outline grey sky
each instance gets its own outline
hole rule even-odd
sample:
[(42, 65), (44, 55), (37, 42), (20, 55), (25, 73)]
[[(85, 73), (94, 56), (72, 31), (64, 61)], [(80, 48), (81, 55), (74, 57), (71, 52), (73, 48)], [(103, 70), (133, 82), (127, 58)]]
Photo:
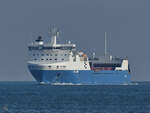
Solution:
[(27, 56), (27, 44), (40, 35), (44, 36), (47, 41), (48, 39), (48, 25), (54, 25), (58, 26), (61, 30), (61, 34), (58, 40), (64, 43), (66, 40), (70, 40), (75, 43), (76, 43), (78, 48), (90, 54), (95, 51), (97, 55), (103, 55), (104, 51), (104, 32), (106, 31), (112, 35), (108, 34), (108, 48), (110, 53), (115, 56), (128, 56), (130, 63), (132, 71), (132, 80), (150, 80), (149, 72), (150, 56), (149, 48), (150, 36), (150, 0), (0, 0), (0, 65), (0, 81), (7, 81), (11, 80), (15, 81), (20, 80), (24, 81), (27, 80), (34, 80), (29, 72), (28, 72), (26, 64)]

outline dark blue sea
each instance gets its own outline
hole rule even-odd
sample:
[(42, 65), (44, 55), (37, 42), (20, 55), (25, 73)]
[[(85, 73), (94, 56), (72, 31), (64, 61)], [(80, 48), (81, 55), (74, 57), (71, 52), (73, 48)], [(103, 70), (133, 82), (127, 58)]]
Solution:
[(99, 85), (87, 86), (75, 85), (77, 86), (70, 85), (66, 86), (60, 85), (53, 86), (47, 85), (39, 85), (35, 82), (0, 82), (0, 113), (150, 113), (150, 82), (146, 82), (130, 85)]

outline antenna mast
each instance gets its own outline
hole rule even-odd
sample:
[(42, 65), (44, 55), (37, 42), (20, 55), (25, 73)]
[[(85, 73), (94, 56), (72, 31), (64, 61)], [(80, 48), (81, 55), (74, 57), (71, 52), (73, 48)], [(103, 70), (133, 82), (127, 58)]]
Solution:
[(107, 32), (105, 32), (105, 53), (104, 54), (106, 58), (107, 55)]
[(56, 39), (56, 38), (59, 34), (59, 30), (55, 27), (51, 27), (53, 28), (49, 28), (49, 34), (51, 37), (51, 44), (52, 46), (56, 46), (56, 42), (57, 44)]

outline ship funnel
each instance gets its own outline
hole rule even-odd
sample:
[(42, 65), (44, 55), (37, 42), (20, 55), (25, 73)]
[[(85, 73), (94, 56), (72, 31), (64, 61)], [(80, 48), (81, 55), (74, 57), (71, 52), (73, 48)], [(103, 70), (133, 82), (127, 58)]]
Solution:
[(57, 36), (59, 36), (59, 32), (58, 28), (54, 27), (53, 27), (49, 29), (49, 34), (51, 38), (51, 43), (50, 44), (51, 46), (55, 46), (57, 42), (56, 41)]

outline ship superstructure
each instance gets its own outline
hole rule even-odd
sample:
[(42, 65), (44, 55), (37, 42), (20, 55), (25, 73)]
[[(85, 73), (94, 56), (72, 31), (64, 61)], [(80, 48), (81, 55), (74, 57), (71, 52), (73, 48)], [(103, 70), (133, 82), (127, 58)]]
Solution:
[(33, 43), (28, 46), (29, 52), (29, 54), (28, 67), (31, 73), (38, 83), (43, 84), (65, 84), (81, 84), (85, 85), (104, 84), (129, 84), (130, 82), (130, 76), (128, 60), (126, 59), (122, 59), (110, 56), (105, 54), (105, 55), (101, 57), (97, 57), (93, 56), (92, 58), (88, 58), (88, 57), (84, 52), (78, 51), (76, 49), (76, 45), (71, 43), (70, 41), (66, 44), (57, 44), (57, 43), (56, 39), (59, 34), (58, 29), (54, 28), (50, 31), (51, 37), (51, 42), (46, 44), (44, 42), (42, 37), (40, 35)]

